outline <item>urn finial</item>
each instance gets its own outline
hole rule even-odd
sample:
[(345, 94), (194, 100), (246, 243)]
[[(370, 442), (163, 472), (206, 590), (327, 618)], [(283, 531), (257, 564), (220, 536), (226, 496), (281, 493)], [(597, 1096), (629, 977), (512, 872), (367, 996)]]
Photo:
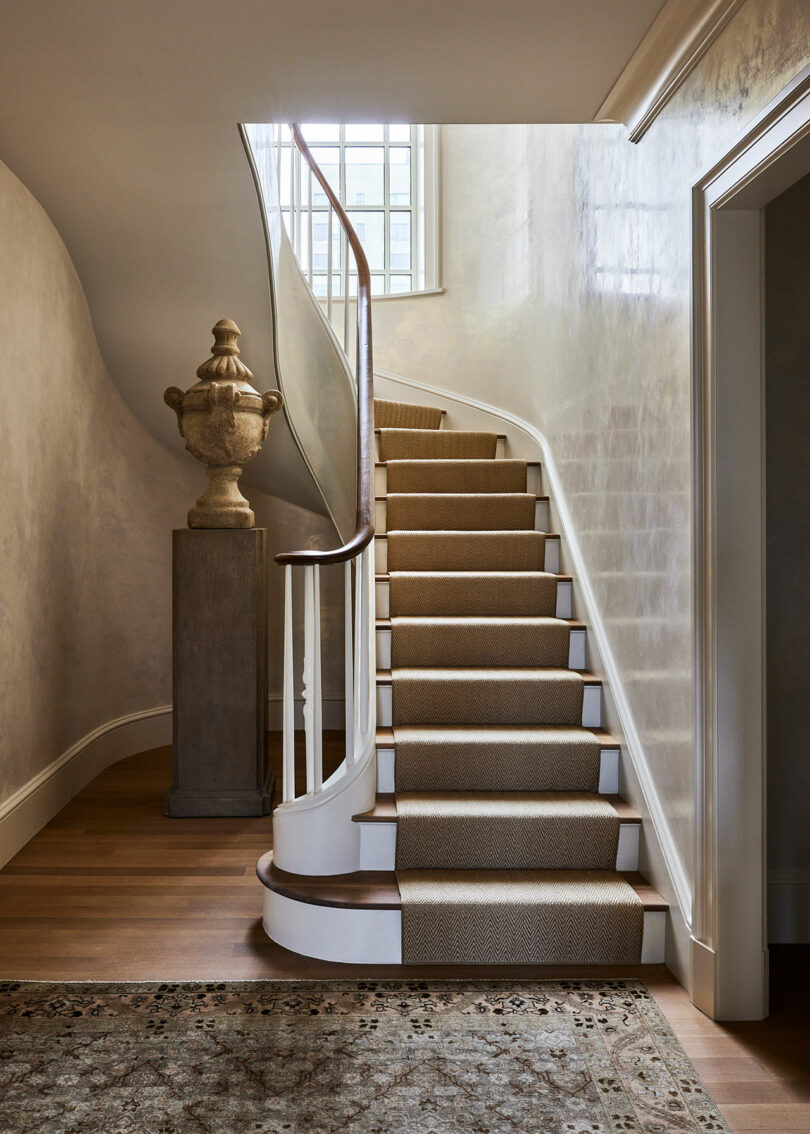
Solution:
[(242, 332), (235, 322), (229, 319), (220, 319), (212, 329), (215, 341), (211, 351), (211, 356), (197, 368), (196, 376), (203, 381), (218, 381), (233, 380), (251, 383), (254, 375), (240, 359), (240, 352), (237, 341)]
[(174, 386), (165, 391), (164, 399), (177, 415), (179, 428), (188, 450), (207, 465), (209, 487), (188, 515), (189, 526), (195, 528), (253, 527), (254, 516), (247, 501), (238, 490), (237, 482), (244, 464), (255, 456), (267, 434), (270, 416), (282, 407), (282, 395), (277, 391), (268, 391), (261, 395), (251, 385), (252, 373), (239, 357), (238, 338), (242, 332), (232, 320), (222, 318), (212, 329), (215, 341), (209, 358), (196, 371), (199, 382), (186, 392)]

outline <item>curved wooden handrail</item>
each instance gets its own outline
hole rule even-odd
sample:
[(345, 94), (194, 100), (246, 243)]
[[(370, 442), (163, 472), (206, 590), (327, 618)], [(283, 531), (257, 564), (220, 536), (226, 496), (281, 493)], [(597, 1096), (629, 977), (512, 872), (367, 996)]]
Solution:
[[(298, 125), (292, 125), (291, 130), (296, 145), (323, 189), (344, 231), (355, 258), (357, 269), (357, 347), (356, 370), (358, 415), (357, 420), (357, 501), (355, 531), (346, 543), (339, 548), (328, 550), (303, 550), (277, 554), (274, 561), (284, 565), (327, 565), (345, 562), (355, 557), (370, 543), (374, 535), (374, 455), (373, 378), (371, 317), (371, 284), (369, 266), (361, 243), (342, 205), (313, 157)], [(343, 298), (345, 304), (350, 301), (347, 293)]]

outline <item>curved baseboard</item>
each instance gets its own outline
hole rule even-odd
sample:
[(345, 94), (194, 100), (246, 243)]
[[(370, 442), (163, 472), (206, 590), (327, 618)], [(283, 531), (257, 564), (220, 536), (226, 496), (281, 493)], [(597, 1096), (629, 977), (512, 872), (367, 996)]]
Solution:
[(172, 706), (162, 706), (130, 714), (105, 723), (84, 736), (53, 762), (33, 777), (0, 806), (0, 868), (4, 865), (84, 787), (98, 774), (117, 761), (152, 748), (170, 744), (172, 739)]

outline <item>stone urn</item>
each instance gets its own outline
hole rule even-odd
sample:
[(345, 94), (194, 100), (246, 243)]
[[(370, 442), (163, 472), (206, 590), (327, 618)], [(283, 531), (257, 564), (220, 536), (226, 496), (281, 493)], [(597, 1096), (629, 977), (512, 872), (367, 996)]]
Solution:
[(185, 392), (174, 386), (164, 392), (164, 401), (177, 415), (179, 429), (192, 455), (207, 465), (208, 487), (188, 514), (188, 527), (193, 528), (250, 528), (254, 526), (254, 514), (237, 484), (245, 464), (256, 455), (268, 433), (270, 416), (283, 406), (282, 394), (274, 390), (261, 394), (250, 384), (254, 376), (241, 360), (237, 341), (241, 332), (233, 321), (223, 318), (212, 330), (215, 340), (211, 357), (197, 369), (198, 382)]

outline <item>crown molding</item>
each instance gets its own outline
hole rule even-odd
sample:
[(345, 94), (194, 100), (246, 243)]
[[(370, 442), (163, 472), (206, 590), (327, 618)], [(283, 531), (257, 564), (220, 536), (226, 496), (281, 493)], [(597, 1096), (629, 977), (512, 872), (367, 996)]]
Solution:
[(630, 142), (638, 142), (745, 0), (667, 0), (663, 7), (597, 112), (594, 121), (620, 123), (628, 125)]

